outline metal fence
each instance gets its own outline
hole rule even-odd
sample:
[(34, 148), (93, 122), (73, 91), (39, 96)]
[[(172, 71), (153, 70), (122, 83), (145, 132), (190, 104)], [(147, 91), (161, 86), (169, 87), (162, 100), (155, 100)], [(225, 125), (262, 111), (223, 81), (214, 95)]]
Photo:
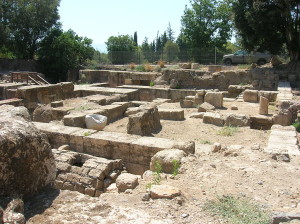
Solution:
[(222, 58), (224, 54), (216, 49), (192, 49), (194, 50), (189, 50), (177, 52), (173, 53), (174, 52), (156, 52), (148, 51), (150, 52), (136, 51), (131, 52), (127, 51), (113, 51), (108, 53), (108, 57), (112, 64), (127, 64), (132, 63), (139, 64), (148, 63), (155, 64), (160, 60), (164, 61), (168, 63), (191, 62), (196, 62), (202, 64), (222, 64)]

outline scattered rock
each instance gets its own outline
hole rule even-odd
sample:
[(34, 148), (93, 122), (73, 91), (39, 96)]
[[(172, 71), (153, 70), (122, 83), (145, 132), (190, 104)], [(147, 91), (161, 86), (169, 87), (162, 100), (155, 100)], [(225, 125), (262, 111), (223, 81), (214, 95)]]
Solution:
[(194, 101), (190, 100), (180, 100), (180, 104), (181, 108), (192, 108), (194, 103)]
[(256, 143), (257, 144), (253, 144), (251, 147), (251, 150), (260, 150), (260, 144)]
[(243, 114), (230, 114), (226, 116), (225, 121), (225, 125), (228, 126), (239, 127), (250, 126), (250, 120), (249, 116), (247, 116)]
[(90, 114), (85, 116), (85, 122), (86, 126), (88, 129), (92, 129), (100, 131), (101, 130), (106, 126), (107, 122), (107, 117), (102, 115), (96, 114)]
[(197, 113), (192, 113), (190, 116), (190, 118), (198, 118), (202, 119), (204, 115), (205, 112), (197, 112), (199, 113), (195, 112)]
[(4, 105), (0, 106), (0, 117), (4, 116), (15, 117), (20, 117), (26, 120), (26, 121), (30, 121), (31, 120), (30, 115), (28, 109), (22, 106), (16, 107), (15, 107), (11, 105)]
[(233, 104), (232, 106), (231, 104), (231, 110), (238, 110), (238, 109), (237, 105)]
[[(24, 210), (24, 202), (20, 199), (13, 199), (8, 205), (4, 212), (3, 213), (3, 222), (5, 223), (24, 224), (26, 223), (24, 215), (23, 216)], [(1, 218), (0, 223), (2, 220)]]
[(244, 101), (247, 102), (258, 102), (258, 91), (256, 90), (245, 90), (243, 96)]
[(175, 89), (179, 87), (179, 82), (177, 80), (173, 79), (170, 81), (170, 87), (171, 89)]
[(225, 121), (223, 117), (219, 114), (218, 113), (206, 112), (203, 117), (203, 123), (212, 124), (218, 126), (224, 126)]
[(179, 164), (180, 166), (182, 158), (186, 156), (186, 154), (184, 151), (177, 149), (167, 149), (158, 152), (151, 158), (150, 169), (150, 170), (154, 171), (155, 169), (155, 164), (158, 162), (162, 167), (162, 171), (166, 173), (172, 173), (174, 170), (174, 166), (173, 161), (177, 161)]
[(119, 192), (123, 192), (127, 190), (128, 189), (134, 189), (138, 184), (138, 177), (135, 175), (128, 173), (122, 173), (121, 176), (120, 174), (116, 180), (116, 185), (119, 191)]
[(198, 112), (206, 112), (215, 110), (215, 107), (209, 103), (205, 102), (201, 104), (198, 108)]
[(290, 162), (290, 156), (287, 154), (273, 154), (272, 157), (272, 159), (279, 161), (288, 162)]
[(217, 108), (222, 108), (223, 106), (223, 93), (221, 92), (207, 92), (204, 97), (204, 101), (212, 105)]
[(298, 213), (287, 213), (277, 212), (273, 214), (272, 220), (272, 224), (278, 224), (286, 222), (289, 222), (293, 220), (300, 220), (300, 214)]
[(162, 198), (171, 199), (173, 198), (181, 195), (181, 190), (180, 192), (179, 188), (167, 185), (152, 185), (150, 191), (150, 195), (152, 199), (157, 199)]
[(213, 153), (218, 152), (221, 150), (221, 144), (216, 142), (216, 143), (213, 144), (212, 148), (212, 152), (215, 152)]
[(150, 199), (150, 192), (146, 192), (148, 193), (143, 194), (142, 199), (142, 201), (149, 201)]

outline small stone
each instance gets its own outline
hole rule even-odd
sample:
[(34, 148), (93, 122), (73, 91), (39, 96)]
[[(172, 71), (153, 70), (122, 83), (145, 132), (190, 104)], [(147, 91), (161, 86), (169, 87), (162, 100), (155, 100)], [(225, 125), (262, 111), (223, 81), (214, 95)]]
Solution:
[(213, 168), (216, 168), (216, 165), (215, 164), (211, 164), (209, 165)]
[(116, 180), (116, 185), (119, 191), (122, 192), (123, 192), (128, 189), (134, 189), (138, 184), (138, 177), (135, 175), (128, 173), (122, 173), (121, 176), (120, 174)]
[(181, 215), (182, 218), (186, 218), (190, 215), (185, 213)]
[(180, 196), (181, 194), (181, 190), (180, 192), (179, 188), (167, 185), (152, 185), (150, 190), (151, 198), (153, 199), (157, 199), (162, 198), (171, 199), (177, 196)]
[(221, 149), (221, 144), (216, 142), (216, 143), (213, 144), (212, 148), (212, 152), (214, 152), (215, 153), (220, 151)]
[(150, 192), (145, 193), (142, 197), (142, 201), (149, 201), (150, 199)]
[(260, 144), (256, 143), (258, 144), (254, 144), (251, 146), (251, 150), (260, 150)]
[(290, 158), (288, 154), (274, 154), (273, 156), (272, 154), (272, 159), (279, 161), (288, 162), (290, 162)]
[(131, 189), (126, 189), (124, 193), (127, 194), (132, 194), (133, 192), (133, 190)]
[(231, 105), (231, 110), (238, 110), (238, 109), (237, 105)]

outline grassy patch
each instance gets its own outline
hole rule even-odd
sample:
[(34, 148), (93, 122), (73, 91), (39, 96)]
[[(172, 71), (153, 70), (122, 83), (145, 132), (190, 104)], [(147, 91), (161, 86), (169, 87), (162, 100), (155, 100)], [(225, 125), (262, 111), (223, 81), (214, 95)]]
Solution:
[(299, 134), (300, 130), (300, 121), (296, 121), (296, 122), (292, 124), (296, 129), (296, 130)]
[(247, 64), (238, 64), (237, 67), (239, 69), (250, 69), (251, 67), (251, 65)]
[(238, 127), (230, 126), (226, 126), (224, 127), (220, 130), (218, 132), (219, 135), (226, 136), (233, 136), (237, 131), (238, 133)]
[(204, 206), (204, 210), (211, 212), (212, 214), (221, 216), (225, 219), (232, 224), (270, 224), (270, 214), (262, 209), (256, 204), (252, 202), (246, 198), (240, 198), (228, 195), (224, 195), (221, 197), (219, 197), (215, 200), (208, 201)]
[(201, 139), (200, 144), (207, 144), (211, 145), (213, 143), (208, 140), (202, 140)]
[(177, 160), (173, 160), (172, 162), (173, 166), (173, 170), (172, 175), (174, 176), (178, 175), (180, 166), (180, 162)]

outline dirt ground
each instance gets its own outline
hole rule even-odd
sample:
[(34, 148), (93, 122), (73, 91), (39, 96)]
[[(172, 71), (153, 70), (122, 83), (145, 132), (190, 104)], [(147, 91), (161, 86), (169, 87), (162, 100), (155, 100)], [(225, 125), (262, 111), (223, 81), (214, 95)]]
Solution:
[[(270, 212), (276, 211), (300, 213), (300, 157), (292, 156), (290, 162), (285, 162), (273, 160), (270, 155), (263, 152), (262, 148), (266, 147), (269, 135), (269, 131), (256, 130), (242, 127), (232, 136), (223, 136), (217, 133), (223, 128), (203, 123), (201, 119), (189, 118), (190, 114), (196, 112), (197, 108), (185, 109), (185, 121), (171, 121), (161, 120), (162, 130), (153, 136), (158, 137), (187, 141), (191, 140), (196, 142), (196, 153), (185, 158), (178, 174), (174, 179), (170, 175), (162, 174), (162, 184), (178, 187), (183, 195), (172, 200), (164, 199), (142, 201), (142, 197), (146, 192), (146, 186), (152, 182), (151, 178), (140, 179), (138, 187), (129, 193), (118, 193), (115, 189), (103, 194), (98, 198), (93, 198), (76, 192), (52, 190), (39, 195), (26, 203), (26, 215), (28, 222), (34, 224), (43, 223), (47, 224), (74, 223), (123, 223), (154, 224), (169, 223), (180, 224), (186, 223), (221, 224), (227, 222), (202, 210), (202, 206), (208, 201), (222, 195), (231, 195), (249, 198)], [(220, 110), (220, 114), (231, 113), (238, 113), (250, 115), (258, 114), (258, 104), (239, 102), (224, 102), (224, 109)], [(126, 132), (127, 118), (123, 118), (105, 127), (104, 131), (119, 132)], [(218, 142), (228, 147), (227, 150), (212, 154), (209, 149), (214, 142)], [(162, 108), (180, 108), (179, 103), (168, 103), (158, 106)], [(239, 111), (230, 110), (231, 104), (237, 104)], [(260, 144), (261, 150), (250, 149), (256, 143)], [(270, 115), (273, 109), (271, 106)]]

